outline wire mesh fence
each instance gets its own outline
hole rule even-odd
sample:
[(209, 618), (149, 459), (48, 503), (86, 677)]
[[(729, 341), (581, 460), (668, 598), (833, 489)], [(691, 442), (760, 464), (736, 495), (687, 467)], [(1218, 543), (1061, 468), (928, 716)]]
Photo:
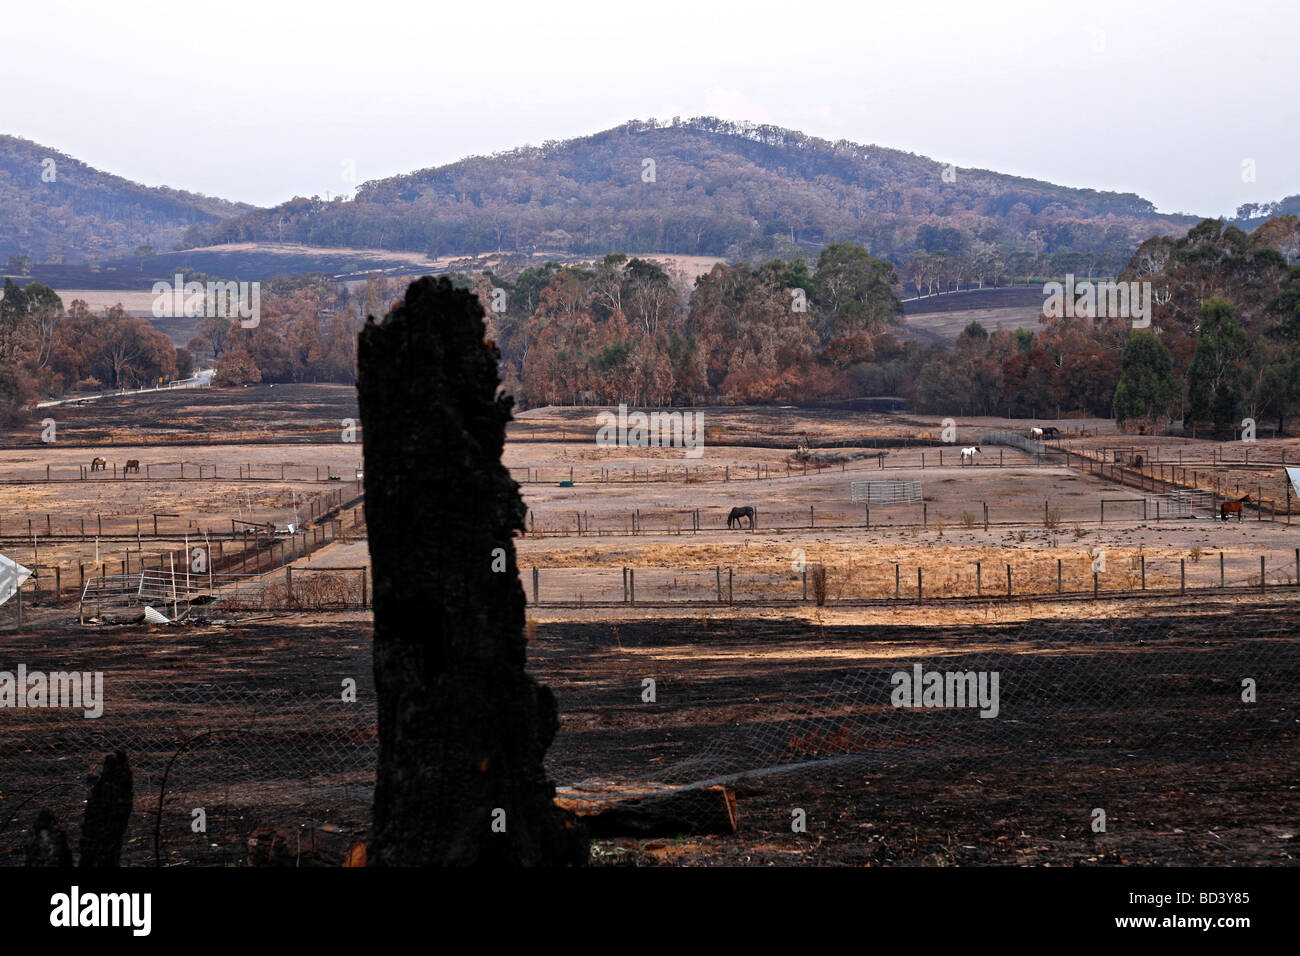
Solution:
[[(250, 835), (259, 828), (299, 830), (312, 842), (321, 826), (330, 834), (363, 829), (368, 817), (377, 751), (376, 711), (367, 673), (356, 676), (350, 688), (339, 680), (319, 679), (312, 688), (285, 689), (275, 678), (255, 683), (152, 683), (119, 679), (111, 671), (102, 675), (101, 715), (87, 718), (85, 708), (36, 707), (6, 712), (0, 742), (0, 796), (0, 848), (20, 843), (36, 807), (52, 808), (76, 846), (88, 776), (111, 751), (126, 750), (133, 771), (135, 804), (124, 844), (124, 862), (132, 864), (189, 862), (240, 863), (245, 859)], [(8, 864), (22, 862), (11, 853)]]
[[(747, 847), (791, 846), (792, 833), (826, 841), (836, 862), (922, 860), (917, 831), (946, 857), (1016, 862), (1027, 831), (1063, 859), (1086, 860), (1109, 840), (1125, 854), (1134, 855), (1159, 816), (1161, 837), (1140, 849), (1153, 860), (1209, 860), (1224, 852), (1249, 852), (1262, 827), (1293, 820), (1300, 805), (1286, 784), (1296, 770), (1300, 706), (1300, 633), (1288, 611), (1281, 614), (1092, 621), (1035, 621), (993, 629), (873, 628), (864, 648), (864, 628), (778, 629), (763, 624), (699, 623), (690, 643), (679, 620), (672, 641), (620, 624), (601, 640), (596, 625), (584, 653), (601, 661), (574, 680), (574, 662), (558, 652), (543, 659), (539, 675), (555, 687), (565, 725), (551, 755), (552, 775), (590, 803), (613, 791), (648, 798), (680, 790), (676, 813), (700, 827), (716, 818), (716, 787), (735, 792)], [(1227, 812), (1225, 774), (1252, 778)], [(1095, 827), (1098, 809), (1112, 818), (1112, 837)], [(1182, 835), (1194, 831), (1209, 848), (1190, 847)], [(1225, 814), (1240, 830), (1219, 830)]]
[[(546, 760), (563, 802), (584, 812), (613, 799), (676, 797), (670, 828), (686, 834), (716, 825), (719, 787), (739, 803), (736, 847), (789, 834), (795, 809), (851, 860), (860, 850), (888, 863), (875, 839), (901, 840), (889, 826), (916, 810), (915, 793), (930, 793), (929, 815), (970, 846), (996, 845), (1046, 818), (1075, 853), (1095, 809), (1120, 817), (1148, 812), (1152, 793), (1176, 794), (1162, 811), (1169, 827), (1193, 827), (1206, 818), (1197, 787), (1255, 773), (1294, 781), (1300, 725), (1300, 631), (1290, 605), (1220, 614), (1076, 621), (1040, 620), (994, 627), (830, 628), (799, 622), (677, 621), (551, 626), (530, 642), (530, 669), (557, 694), (562, 726)], [(334, 862), (366, 833), (377, 754), (376, 704), (370, 675), (232, 674), (186, 682), (128, 680), (104, 673), (101, 717), (73, 708), (38, 707), (0, 712), (0, 860), (16, 866), (37, 807), (53, 809), (76, 845), (88, 774), (114, 749), (126, 750), (135, 776), (135, 804), (123, 852), (126, 863), (234, 865), (270, 852), (290, 866), (325, 857)], [(1273, 809), (1296, 819), (1295, 788), (1267, 787), (1250, 801), (1291, 799)], [(1231, 811), (1244, 816), (1265, 811), (1253, 802)], [(216, 657), (194, 662), (209, 671), (221, 668)], [(956, 812), (962, 800), (979, 813)], [(1181, 844), (1167, 833), (1166, 851)]]

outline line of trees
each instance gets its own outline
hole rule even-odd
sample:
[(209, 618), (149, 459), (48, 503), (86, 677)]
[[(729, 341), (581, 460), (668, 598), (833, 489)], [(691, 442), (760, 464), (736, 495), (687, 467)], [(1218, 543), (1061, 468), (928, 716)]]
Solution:
[(65, 310), (61, 299), (51, 288), (35, 282), (23, 287), (6, 277), (0, 308), (0, 420), (12, 421), (22, 408), (41, 396), (59, 396), (70, 390), (134, 387), (187, 375), (192, 367), (189, 352), (176, 349), (171, 340), (143, 319), (130, 316), (118, 305), (95, 314), (83, 300), (76, 300)]
[[(1152, 283), (1151, 328), (1134, 330), (1126, 317), (1042, 316), (1037, 329), (989, 330), (972, 321), (952, 347), (903, 338), (902, 280), (891, 263), (850, 242), (826, 245), (811, 269), (804, 258), (716, 266), (692, 284), (649, 260), (613, 253), (588, 268), (556, 264), (453, 277), (454, 284), (473, 290), (483, 304), (505, 387), (524, 404), (595, 404), (670, 405), (782, 403), (867, 396), (900, 396), (921, 413), (1044, 417), (1080, 413), (1150, 428), (1173, 419), (1228, 428), (1247, 416), (1284, 426), (1300, 405), (1300, 232), (1295, 215), (1272, 218), (1250, 234), (1207, 219), (1182, 238), (1152, 237), (1133, 255), (1118, 280)], [(264, 282), (260, 322), (251, 329), (234, 320), (204, 318), (185, 349), (117, 306), (95, 315), (79, 300), (65, 311), (55, 292), (35, 282), (22, 289), (7, 279), (0, 307), (0, 414), (12, 414), (36, 395), (56, 395), (75, 388), (135, 386), (190, 373), (194, 357), (216, 364), (218, 386), (268, 382), (355, 382), (355, 337), (366, 315), (383, 315), (404, 290), (378, 274), (355, 290), (317, 274)]]

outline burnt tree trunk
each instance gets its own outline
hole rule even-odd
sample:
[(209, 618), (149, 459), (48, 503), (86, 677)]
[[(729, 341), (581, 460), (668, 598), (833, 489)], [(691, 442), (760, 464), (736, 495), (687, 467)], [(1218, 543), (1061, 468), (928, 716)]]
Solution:
[(79, 866), (83, 868), (113, 868), (119, 866), (123, 838), (133, 806), (133, 778), (125, 751), (120, 750), (106, 756), (102, 770), (90, 776), (90, 789), (83, 818)]
[(51, 811), (44, 808), (39, 811), (33, 824), (31, 836), (25, 850), (25, 867), (50, 867), (69, 868), (74, 865), (66, 834)]
[(484, 341), (483, 310), (475, 297), (442, 279), (423, 278), (409, 286), (404, 300), (379, 323), (371, 317), (359, 336), (358, 393), (363, 429), (365, 508), (374, 578), (374, 659), (380, 743), (369, 865), (561, 865), (585, 862), (588, 842), (577, 820), (554, 804), (555, 789), (544, 773), (543, 757), (559, 725), (553, 694), (525, 674), (524, 599), (513, 548), (513, 532), (523, 529), (524, 508), (517, 486), (500, 460), (514, 399), (498, 395), (497, 349)]

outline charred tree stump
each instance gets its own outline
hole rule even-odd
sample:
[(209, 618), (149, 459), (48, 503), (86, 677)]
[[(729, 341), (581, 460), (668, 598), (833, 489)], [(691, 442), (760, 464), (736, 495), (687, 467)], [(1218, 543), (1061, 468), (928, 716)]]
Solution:
[(56, 867), (69, 868), (73, 866), (72, 856), (66, 834), (51, 811), (43, 808), (39, 811), (32, 827), (32, 834), (26, 847), (25, 860), (25, 867)]
[(363, 429), (365, 512), (374, 577), (374, 659), (380, 744), (369, 865), (561, 865), (585, 862), (588, 842), (577, 819), (554, 804), (555, 788), (546, 778), (542, 759), (559, 726), (554, 696), (525, 673), (524, 594), (518, 574), (512, 533), (523, 530), (524, 507), (515, 484), (500, 460), (514, 399), (498, 395), (497, 348), (485, 340), (484, 312), (475, 296), (427, 276), (410, 285), (403, 300), (379, 323), (371, 315), (358, 340), (358, 396)]
[(123, 838), (133, 806), (133, 779), (125, 751), (119, 750), (106, 757), (102, 771), (92, 775), (90, 779), (90, 790), (84, 814), (80, 848), (80, 868), (113, 868), (119, 866)]

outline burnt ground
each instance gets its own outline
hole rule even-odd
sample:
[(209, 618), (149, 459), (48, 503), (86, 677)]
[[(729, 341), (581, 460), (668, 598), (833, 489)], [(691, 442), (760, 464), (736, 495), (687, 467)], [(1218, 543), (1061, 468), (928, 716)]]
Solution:
[[(1293, 864), (1300, 821), (1300, 632), (1291, 602), (1220, 613), (1036, 625), (864, 627), (739, 618), (540, 624), (530, 643), (530, 668), (556, 691), (563, 726), (548, 759), (556, 782), (618, 789), (726, 777), (737, 790), (740, 830), (734, 835), (605, 840), (593, 844), (593, 863), (652, 865)], [(358, 615), (321, 622), (264, 621), (235, 628), (66, 630), (0, 635), (0, 669), (97, 669), (105, 671), (105, 715), (90, 721), (61, 712), (0, 710), (0, 862), (17, 866), (36, 805), (50, 805), (75, 835), (84, 775), (119, 740), (131, 747), (139, 795), (123, 859), (132, 865), (151, 862), (160, 773), (187, 737), (203, 733), (172, 764), (161, 821), (161, 858), (169, 865), (241, 865), (256, 833), (254, 852), (290, 864), (337, 864), (349, 846), (364, 840), (375, 746), (368, 621)], [(918, 662), (942, 669), (999, 670), (1002, 711), (987, 721), (968, 710), (899, 711), (888, 706), (888, 673)], [(347, 677), (357, 680), (358, 703), (340, 710), (338, 687)], [(1257, 681), (1258, 703), (1241, 704), (1241, 677)], [(190, 825), (196, 807), (206, 814), (207, 833), (195, 834)], [(796, 808), (806, 814), (806, 833), (790, 829)], [(1091, 828), (1097, 807), (1106, 811), (1105, 833)], [(656, 681), (654, 702), (642, 700), (647, 676)]]

